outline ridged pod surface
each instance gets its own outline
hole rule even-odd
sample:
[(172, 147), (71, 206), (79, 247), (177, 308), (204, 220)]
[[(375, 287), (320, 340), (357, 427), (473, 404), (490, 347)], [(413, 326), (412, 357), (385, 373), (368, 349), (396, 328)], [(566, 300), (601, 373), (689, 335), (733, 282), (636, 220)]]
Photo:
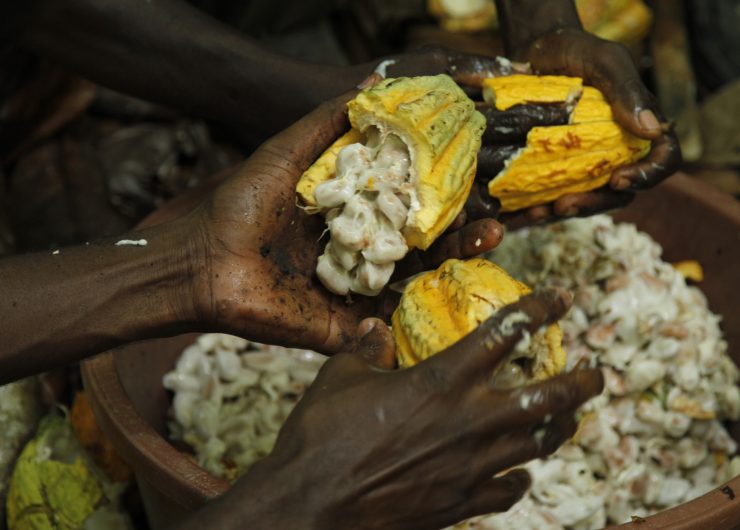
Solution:
[[(410, 367), (450, 346), (469, 333), (504, 306), (512, 303), (531, 291), (529, 287), (511, 277), (501, 268), (487, 260), (478, 258), (465, 261), (452, 259), (445, 262), (436, 270), (421, 274), (411, 281), (404, 290), (400, 303), (392, 317), (392, 328), (396, 343), (396, 353), (401, 367)], [(531, 337), (528, 356), (532, 359), (530, 373), (526, 374), (529, 379), (540, 380), (557, 374), (565, 367), (566, 354), (562, 347), (562, 334), (558, 325), (554, 324)], [(527, 316), (513, 314), (518, 318)]]
[(361, 140), (371, 128), (377, 128), (382, 136), (396, 134), (408, 147), (411, 159), (410, 177), (416, 196), (416, 203), (412, 203), (409, 217), (403, 232), (409, 247), (425, 249), (445, 230), (461, 210), (473, 183), (485, 120), (479, 112), (475, 111), (474, 104), (449, 76), (440, 75), (420, 77), (388, 79), (362, 92), (348, 104), (352, 130), (334, 143), (304, 174), (297, 185), (297, 192), (308, 211), (317, 211), (314, 190), (320, 184), (334, 177), (337, 154), (342, 147)]
[(7, 498), (8, 527), (14, 530), (74, 530), (84, 528), (94, 528), (93, 520), (108, 522), (110, 528), (129, 529), (128, 517), (116, 509), (114, 500), (123, 490), (123, 486), (114, 486), (92, 462), (76, 438), (70, 425), (66, 419), (52, 414), (42, 420), (37, 434), (24, 448), (16, 464)]
[(592, 87), (581, 88), (581, 79), (558, 76), (539, 76), (518, 75), (485, 80), (484, 98), (491, 103), (504, 108), (526, 103), (575, 104), (568, 125), (532, 128), (527, 135), (526, 146), (508, 160), (504, 169), (489, 182), (489, 194), (501, 201), (501, 211), (508, 212), (550, 202), (568, 193), (586, 192), (604, 186), (617, 168), (643, 158), (650, 151), (650, 142), (630, 134), (614, 121), (609, 104), (598, 90)]

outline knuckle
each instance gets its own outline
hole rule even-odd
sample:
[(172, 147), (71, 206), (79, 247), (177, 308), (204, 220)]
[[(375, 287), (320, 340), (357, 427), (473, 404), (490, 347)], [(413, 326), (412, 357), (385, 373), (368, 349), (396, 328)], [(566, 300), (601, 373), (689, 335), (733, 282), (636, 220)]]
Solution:
[(450, 387), (449, 378), (446, 370), (434, 363), (429, 363), (418, 365), (413, 369), (412, 378), (415, 388), (425, 393), (446, 393)]
[(353, 354), (347, 353), (342, 353), (333, 356), (325, 365), (327, 371), (338, 373), (346, 372), (356, 368), (363, 363), (363, 358), (360, 354), (354, 353)]
[(613, 57), (620, 60), (627, 60), (631, 63), (632, 61), (630, 53), (627, 47), (622, 44), (617, 42), (603, 40), (597, 45), (595, 51), (603, 57)]

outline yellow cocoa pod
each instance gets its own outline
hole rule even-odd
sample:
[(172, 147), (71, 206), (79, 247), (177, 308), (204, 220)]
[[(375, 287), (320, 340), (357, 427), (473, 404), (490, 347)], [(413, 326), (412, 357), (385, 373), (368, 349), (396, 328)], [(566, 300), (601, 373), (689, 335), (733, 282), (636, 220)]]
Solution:
[[(643, 0), (576, 0), (576, 6), (580, 20), (585, 30), (602, 38), (628, 44), (636, 42), (645, 37), (650, 29), (652, 21), (652, 13)], [(438, 20), (444, 30), (454, 32), (471, 32), (498, 27), (498, 14), (496, 10), (494, 0), (427, 0), (427, 11)]]
[(51, 414), (41, 421), (37, 435), (24, 448), (14, 468), (7, 499), (7, 522), (10, 530), (75, 530), (83, 528), (108, 528), (126, 530), (132, 528), (129, 517), (117, 507), (118, 498), (125, 486), (111, 484), (107, 478), (92, 462), (74, 435), (71, 425), (64, 418)]
[[(511, 277), (501, 268), (486, 259), (473, 259), (465, 261), (451, 259), (443, 263), (437, 270), (424, 273), (416, 277), (406, 286), (399, 304), (392, 317), (392, 330), (395, 338), (398, 361), (401, 367), (409, 367), (450, 346), (469, 333), (504, 306), (512, 303), (531, 291), (529, 287)], [(515, 351), (497, 373), (506, 378), (501, 386), (518, 386), (528, 381), (541, 380), (557, 374), (565, 367), (566, 354), (562, 346), (562, 334), (558, 324), (553, 324), (531, 336), (529, 343), (524, 349)]]
[(601, 93), (593, 87), (581, 87), (581, 79), (558, 76), (539, 76), (518, 75), (484, 80), (484, 99), (502, 110), (518, 104), (539, 103), (559, 103), (573, 107), (568, 125), (544, 127), (535, 127), (528, 132), (526, 145), (508, 160), (504, 169), (489, 182), (489, 194), (500, 200), (502, 212), (509, 212), (553, 201), (566, 194), (589, 191), (606, 185), (615, 169), (643, 158), (650, 151), (650, 142), (628, 133), (613, 118), (611, 108)]
[(638, 41), (646, 36), (651, 26), (652, 20), (652, 12), (642, 0), (577, 0), (576, 4), (579, 16), (584, 27), (587, 31), (605, 39), (625, 43), (632, 43)]
[(581, 94), (583, 85), (581, 78), (561, 76), (538, 76), (517, 74), (513, 75), (486, 79), (483, 82), (483, 97), (486, 102), (494, 106), (499, 110), (506, 110), (513, 106), (521, 104), (542, 104), (573, 103)]
[(686, 260), (678, 262), (672, 264), (675, 269), (687, 280), (695, 282), (701, 282), (704, 278), (704, 272), (700, 263), (695, 260)]
[(598, 89), (589, 86), (584, 87), (577, 104), (570, 115), (569, 124), (596, 122), (614, 121), (611, 106)]
[(353, 129), (338, 140), (304, 173), (297, 186), (297, 193), (309, 211), (316, 211), (315, 189), (320, 183), (334, 178), (337, 155), (341, 148), (353, 143), (366, 141), (368, 130), (378, 130), (382, 136), (397, 135), (408, 147), (411, 159), (411, 165), (409, 177), (412, 190), (412, 203), (403, 233), (410, 247), (425, 249), (443, 232), (462, 209), (474, 179), (485, 119), (475, 108), (474, 103), (448, 75), (388, 79), (362, 92), (348, 104), (350, 122)]
[(297, 185), (296, 191), (307, 212), (325, 214), (330, 238), (323, 253), (317, 260), (316, 274), (327, 289), (342, 296), (354, 292), (370, 296), (378, 294), (391, 278), (395, 265), (412, 248), (426, 249), (447, 228), (463, 207), (475, 177), (477, 157), (486, 120), (471, 101), (449, 76), (437, 76), (388, 79), (362, 92), (348, 104), (351, 130), (332, 145), (303, 175)]

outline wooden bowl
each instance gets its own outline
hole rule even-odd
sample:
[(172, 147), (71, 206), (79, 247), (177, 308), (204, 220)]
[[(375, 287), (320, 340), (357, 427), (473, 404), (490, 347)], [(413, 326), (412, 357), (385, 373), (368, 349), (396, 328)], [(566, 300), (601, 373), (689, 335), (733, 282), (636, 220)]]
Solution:
[[(229, 483), (208, 473), (167, 440), (166, 423), (170, 397), (162, 385), (162, 376), (173, 367), (183, 348), (194, 340), (194, 334), (136, 343), (104, 353), (82, 364), (82, 375), (93, 409), (100, 424), (118, 450), (135, 471), (152, 528), (156, 530), (175, 523), (213, 497), (227, 490)], [(678, 174), (652, 191), (640, 194), (633, 204), (614, 215), (617, 220), (632, 222), (659, 242), (664, 248), (663, 258), (669, 262), (696, 258), (704, 268), (705, 278), (700, 287), (707, 296), (711, 309), (723, 317), (722, 325), (733, 359), (740, 366), (740, 315), (737, 298), (740, 291), (740, 205), (731, 197), (716, 191), (700, 181)], [(701, 528), (705, 530), (731, 529), (740, 527), (740, 475), (723, 486), (701, 497), (637, 522), (621, 526), (637, 530)], [(186, 200), (179, 200), (152, 215), (149, 224), (186, 211)]]

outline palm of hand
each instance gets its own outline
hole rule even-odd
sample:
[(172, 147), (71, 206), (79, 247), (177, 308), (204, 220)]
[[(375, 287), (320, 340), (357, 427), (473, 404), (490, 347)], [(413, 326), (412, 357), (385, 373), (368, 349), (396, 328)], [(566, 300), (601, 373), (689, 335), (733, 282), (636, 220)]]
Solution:
[[(383, 311), (394, 296), (388, 290), (373, 298), (359, 296), (351, 303), (325, 289), (315, 276), (316, 262), (326, 243), (322, 236), (326, 224), (321, 216), (309, 216), (296, 204), (295, 187), (301, 175), (335, 139), (347, 129), (346, 103), (353, 94), (349, 93), (323, 105), (282, 133), (269, 140), (243, 165), (239, 168), (192, 214), (195, 221), (197, 262), (202, 264), (192, 287), (199, 320), (214, 329), (245, 336), (251, 340), (313, 349), (326, 353), (335, 353), (350, 343), (359, 322), (369, 316), (384, 316)], [(496, 246), (502, 237), (502, 227), (491, 218), (464, 224), (464, 215), (461, 220), (426, 252), (411, 252), (397, 267), (398, 277), (402, 278), (436, 266), (446, 259), (467, 257), (485, 252)]]
[(326, 225), (320, 216), (309, 216), (296, 205), (295, 185), (306, 166), (314, 157), (314, 147), (307, 148), (306, 152), (286, 151), (283, 143), (271, 140), (216, 191), (205, 207), (203, 218), (206, 226), (209, 270), (206, 299), (210, 299), (212, 320), (236, 333), (249, 329), (251, 339), (291, 346), (304, 346), (332, 353), (351, 340), (343, 331), (355, 329), (362, 317), (377, 314), (377, 300), (364, 298), (352, 304), (326, 290), (315, 276), (316, 261), (327, 241), (321, 237)]

